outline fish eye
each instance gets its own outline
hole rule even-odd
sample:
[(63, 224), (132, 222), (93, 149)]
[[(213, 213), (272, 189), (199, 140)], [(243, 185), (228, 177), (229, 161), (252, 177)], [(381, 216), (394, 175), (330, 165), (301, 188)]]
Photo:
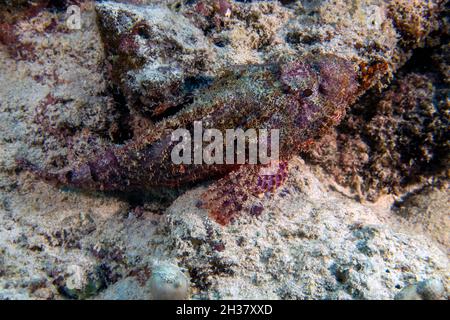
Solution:
[(150, 38), (150, 35), (149, 31), (145, 25), (140, 25), (137, 30), (137, 34), (142, 38), (147, 40), (148, 39)]
[(73, 177), (73, 171), (71, 170), (69, 171), (65, 174), (66, 181), (67, 180), (69, 182), (71, 182)]
[(308, 89), (303, 90), (302, 95), (304, 97), (308, 97), (312, 95), (313, 93), (313, 91), (312, 90), (308, 88)]

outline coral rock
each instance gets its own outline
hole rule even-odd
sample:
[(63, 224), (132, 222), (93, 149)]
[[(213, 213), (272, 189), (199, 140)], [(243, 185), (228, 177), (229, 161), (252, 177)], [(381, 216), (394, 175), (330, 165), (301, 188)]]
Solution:
[(120, 85), (134, 109), (151, 116), (159, 115), (168, 109), (183, 104), (198, 86), (203, 86), (202, 78), (194, 84), (196, 77), (209, 68), (206, 64), (213, 54), (203, 33), (181, 15), (177, 15), (167, 8), (148, 6), (142, 7), (111, 2), (105, 2), (97, 5), (97, 11), (99, 15), (99, 25), (112, 68), (112, 77)]

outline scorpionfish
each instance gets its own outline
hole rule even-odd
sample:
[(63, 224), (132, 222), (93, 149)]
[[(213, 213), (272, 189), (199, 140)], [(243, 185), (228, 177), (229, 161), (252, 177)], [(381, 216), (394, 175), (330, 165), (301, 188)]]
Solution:
[[(200, 206), (208, 210), (210, 217), (224, 225), (235, 219), (240, 212), (260, 213), (260, 209), (253, 210), (254, 199), (262, 193), (269, 193), (282, 184), (286, 177), (288, 160), (300, 152), (308, 149), (333, 126), (337, 125), (349, 105), (354, 102), (360, 91), (354, 63), (332, 54), (319, 54), (300, 57), (292, 61), (255, 65), (237, 66), (226, 71), (208, 87), (199, 91), (191, 102), (178, 112), (158, 122), (144, 134), (121, 145), (115, 145), (86, 163), (52, 172), (40, 168), (24, 160), (20, 161), (22, 166), (47, 182), (79, 189), (109, 191), (129, 191), (163, 187), (176, 187), (213, 178), (219, 178), (209, 186), (199, 202)], [(175, 164), (171, 158), (171, 152), (178, 142), (172, 140), (172, 131), (182, 127), (193, 133), (195, 121), (201, 121), (204, 129), (217, 129), (225, 136), (226, 129), (279, 129), (279, 159), (272, 175), (263, 175), (266, 164), (216, 164)]]

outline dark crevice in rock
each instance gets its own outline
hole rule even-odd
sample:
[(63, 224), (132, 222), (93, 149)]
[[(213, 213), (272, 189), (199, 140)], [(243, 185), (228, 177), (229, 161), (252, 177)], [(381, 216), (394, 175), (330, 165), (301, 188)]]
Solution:
[(127, 104), (125, 97), (118, 88), (111, 89), (111, 94), (115, 102), (116, 110), (118, 114), (118, 118), (116, 122), (117, 127), (111, 133), (112, 142), (120, 144), (123, 144), (124, 142), (133, 138), (133, 132), (132, 128), (130, 124), (130, 111)]

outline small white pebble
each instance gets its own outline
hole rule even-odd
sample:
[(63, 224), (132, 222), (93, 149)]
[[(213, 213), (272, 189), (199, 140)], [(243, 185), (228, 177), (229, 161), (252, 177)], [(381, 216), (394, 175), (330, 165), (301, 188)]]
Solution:
[(152, 275), (149, 282), (150, 291), (154, 300), (184, 300), (189, 298), (189, 280), (180, 269), (178, 266), (167, 262), (160, 262), (155, 264), (152, 270)]

